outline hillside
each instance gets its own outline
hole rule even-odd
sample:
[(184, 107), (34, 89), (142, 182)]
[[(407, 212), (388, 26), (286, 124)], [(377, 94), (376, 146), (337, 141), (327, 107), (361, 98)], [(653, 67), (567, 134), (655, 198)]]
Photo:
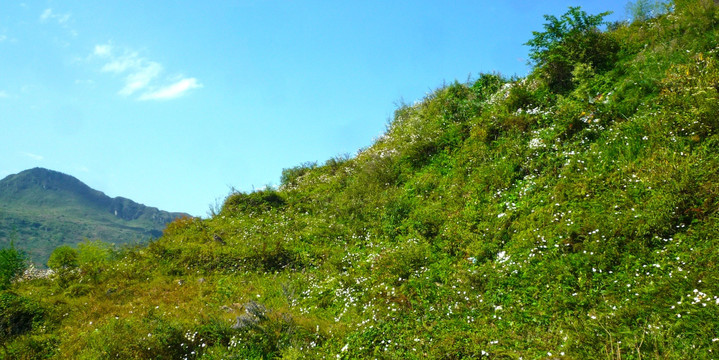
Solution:
[(676, 1), (666, 14), (628, 23), (603, 24), (601, 15), (589, 15), (574, 7), (560, 17), (546, 16), (547, 26), (528, 36), (534, 68), (529, 77), (508, 79), (498, 74), (481, 74), (472, 81), (444, 86), (418, 102), (399, 106), (385, 134), (353, 157), (337, 157), (320, 164), (309, 163), (283, 170), (280, 188), (228, 195), (220, 212), (210, 219), (182, 218), (169, 224), (160, 238), (143, 247), (115, 250), (96, 242), (54, 252), (55, 276), (15, 282), (2, 292), (0, 325), (5, 358), (151, 359), (336, 359), (712, 359), (719, 351), (719, 134), (719, 9), (710, 1)]
[(165, 225), (173, 220), (186, 214), (170, 213), (142, 205), (121, 197), (111, 198), (99, 191), (92, 189), (74, 177), (58, 172), (41, 168), (35, 168), (12, 175), (0, 180), (0, 245), (7, 246), (12, 240), (19, 249), (26, 251), (34, 262), (40, 265), (45, 264), (51, 252), (60, 245), (75, 245), (85, 239), (98, 239), (117, 244), (133, 243), (159, 237)]

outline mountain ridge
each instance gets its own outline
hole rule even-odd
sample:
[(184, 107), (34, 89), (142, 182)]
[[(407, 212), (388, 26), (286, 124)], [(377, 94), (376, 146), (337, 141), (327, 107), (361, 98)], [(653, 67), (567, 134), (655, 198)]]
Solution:
[(84, 239), (102, 238), (108, 241), (122, 244), (159, 237), (165, 224), (177, 218), (190, 215), (183, 213), (162, 211), (155, 207), (146, 206), (124, 197), (110, 197), (98, 190), (93, 189), (75, 177), (56, 171), (38, 167), (9, 175), (0, 180), (0, 243), (7, 243), (11, 240), (15, 240), (16, 245), (30, 254), (33, 260), (42, 264), (48, 257), (54, 246), (65, 244), (73, 245)]

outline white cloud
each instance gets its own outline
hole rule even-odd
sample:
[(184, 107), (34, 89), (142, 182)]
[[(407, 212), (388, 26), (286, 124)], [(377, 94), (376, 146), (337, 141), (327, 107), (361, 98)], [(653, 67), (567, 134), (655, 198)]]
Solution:
[(40, 17), (41, 21), (47, 21), (52, 15), (52, 11), (49, 7), (48, 9), (45, 9), (43, 13), (42, 13)]
[(142, 66), (143, 59), (137, 54), (139, 53), (126, 50), (120, 55), (116, 55), (114, 47), (112, 45), (107, 44), (103, 45), (96, 45), (93, 52), (93, 55), (99, 57), (108, 59), (108, 62), (102, 67), (101, 71), (108, 72), (121, 73), (130, 70), (134, 70)]
[(7, 36), (5, 35), (0, 35), (0, 42), (5, 42), (3, 41), (7, 40)]
[(143, 94), (139, 99), (142, 100), (164, 100), (177, 98), (183, 95), (190, 90), (197, 88), (201, 88), (203, 85), (198, 83), (196, 78), (184, 78), (171, 85), (166, 86), (155, 91)]
[(116, 58), (109, 62), (104, 65), (102, 69), (103, 72), (110, 72), (121, 73), (131, 69), (135, 69), (141, 66), (140, 62), (135, 53), (134, 55), (119, 57), (121, 58)]
[(125, 85), (119, 92), (119, 94), (127, 96), (132, 94), (147, 87), (163, 70), (160, 64), (153, 62), (147, 62), (137, 66), (134, 72), (130, 73), (125, 79)]
[(108, 44), (103, 44), (105, 45), (96, 45), (93, 53), (95, 56), (99, 56), (104, 57), (109, 56), (112, 54), (113, 48), (112, 46)]
[(6, 91), (0, 90), (0, 98), (8, 98), (9, 96), (9, 95)]
[(118, 50), (112, 44), (97, 44), (89, 58), (103, 58), (104, 64), (101, 69), (102, 72), (117, 74), (123, 76), (124, 85), (117, 93), (123, 96), (130, 96), (139, 92), (145, 92), (137, 99), (142, 100), (156, 100), (178, 98), (191, 89), (203, 87), (195, 78), (182, 78), (178, 81), (160, 77), (164, 71), (163, 65), (159, 63), (140, 56), (137, 52), (128, 49)]
[(57, 14), (53, 12), (51, 8), (46, 8), (43, 12), (40, 17), (41, 22), (45, 22), (49, 20), (53, 20), (57, 22), (58, 24), (63, 25), (67, 23), (70, 19), (71, 15), (70, 13), (62, 14)]
[(27, 157), (31, 158), (37, 161), (40, 161), (44, 159), (45, 158), (41, 155), (33, 154), (34, 153), (23, 152), (22, 154)]
[(95, 84), (95, 81), (91, 79), (76, 79), (74, 83), (77, 85), (92, 86)]
[(118, 92), (119, 95), (128, 96), (146, 88), (162, 73), (163, 69), (162, 65), (156, 62), (148, 60), (140, 56), (137, 52), (125, 50), (120, 55), (116, 54), (115, 48), (109, 44), (95, 45), (92, 56), (106, 59), (106, 63), (102, 66), (101, 71), (106, 72), (124, 75), (124, 85)]

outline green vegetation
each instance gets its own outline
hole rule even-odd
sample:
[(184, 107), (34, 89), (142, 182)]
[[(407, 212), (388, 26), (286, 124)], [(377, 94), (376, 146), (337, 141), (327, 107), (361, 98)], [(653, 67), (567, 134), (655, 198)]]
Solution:
[(26, 255), (22, 252), (15, 248), (14, 244), (11, 243), (11, 247), (0, 249), (0, 290), (4, 290), (8, 288), (17, 277), (21, 275), (26, 268)]
[(73, 248), (58, 248), (50, 259), (56, 275), (14, 282), (0, 296), (4, 358), (148, 359), (355, 358), (410, 359), (430, 358), (539, 359), (711, 359), (719, 350), (719, 134), (719, 9), (710, 1), (676, 1), (668, 12), (630, 23), (611, 24), (609, 31), (600, 31), (602, 15), (588, 15), (576, 8), (550, 22), (529, 41), (537, 67), (527, 78), (507, 79), (497, 74), (480, 74), (476, 80), (444, 86), (415, 104), (400, 106), (385, 135), (355, 156), (334, 158), (321, 165), (310, 163), (283, 171), (280, 188), (230, 195), (211, 219), (181, 218), (167, 225), (162, 237), (147, 245), (117, 250), (92, 241)]
[(170, 213), (142, 205), (121, 197), (111, 198), (100, 192), (92, 189), (75, 178), (58, 172), (36, 167), (0, 180), (0, 246), (8, 246), (13, 240), (17, 247), (27, 253), (30, 259), (39, 267), (43, 267), (56, 247), (66, 245), (76, 245), (86, 239), (101, 239), (106, 242), (120, 245), (143, 242), (160, 236), (165, 225), (174, 219), (187, 214)]

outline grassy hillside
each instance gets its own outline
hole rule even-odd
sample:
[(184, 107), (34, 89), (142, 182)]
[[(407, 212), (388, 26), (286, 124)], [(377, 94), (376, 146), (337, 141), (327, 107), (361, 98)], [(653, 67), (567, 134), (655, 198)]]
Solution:
[(75, 245), (86, 239), (102, 239), (106, 242), (120, 244), (139, 242), (145, 242), (149, 239), (159, 237), (167, 223), (186, 214), (170, 213), (142, 205), (122, 197), (110, 198), (103, 193), (89, 187), (74, 177), (54, 171), (40, 168), (35, 168), (12, 175), (0, 180), (0, 244), (6, 246), (12, 242), (20, 249), (25, 251), (33, 262), (40, 266), (44, 266), (53, 250), (60, 245)]
[(208, 219), (185, 218), (169, 224), (162, 237), (148, 246), (116, 251), (96, 242), (56, 252), (56, 276), (17, 282), (1, 294), (3, 351), (5, 358), (147, 359), (344, 358), (417, 359), (421, 358), (560, 359), (711, 359), (719, 352), (719, 212), (719, 100), (719, 8), (709, 1), (676, 1), (670, 13), (640, 22), (611, 24), (608, 31), (598, 31), (602, 16), (591, 16), (574, 7), (562, 17), (547, 17), (547, 26), (532, 35), (529, 43), (536, 66), (527, 78), (508, 79), (496, 74), (482, 74), (474, 81), (444, 86), (420, 101), (399, 107), (385, 135), (353, 157), (336, 157), (323, 164), (306, 164), (283, 171), (279, 189), (229, 195), (218, 215)]

